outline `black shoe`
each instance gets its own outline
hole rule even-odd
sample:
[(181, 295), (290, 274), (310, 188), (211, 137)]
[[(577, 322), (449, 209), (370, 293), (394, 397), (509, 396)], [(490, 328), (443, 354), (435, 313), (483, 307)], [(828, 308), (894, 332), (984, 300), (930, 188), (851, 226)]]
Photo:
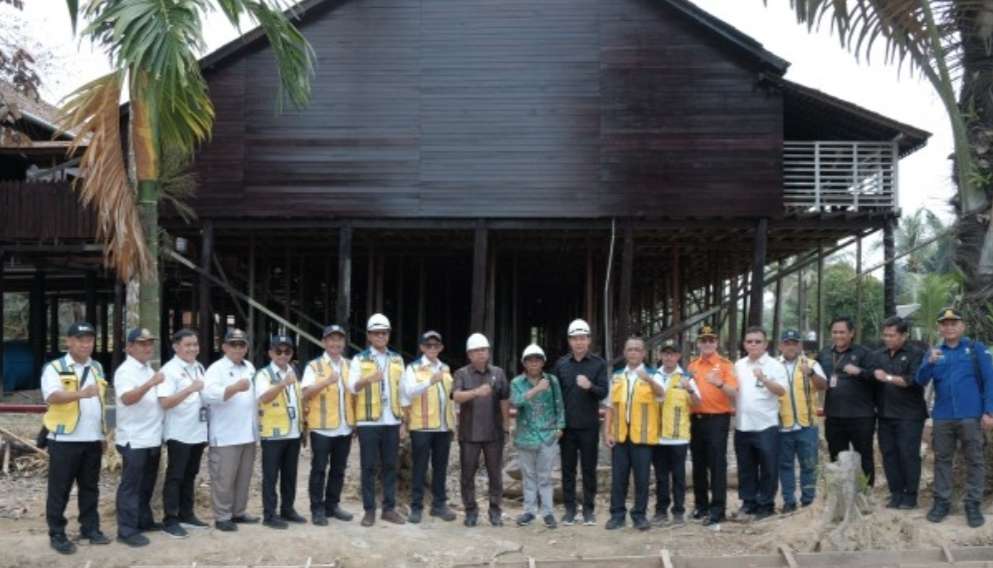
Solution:
[(530, 525), (534, 521), (536, 517), (531, 513), (525, 512), (517, 517), (515, 520), (516, 525), (521, 527)]
[(116, 537), (118, 541), (134, 548), (146, 546), (150, 543), (149, 539), (139, 532), (126, 537), (120, 536)]
[(912, 510), (917, 508), (917, 498), (916, 494), (912, 495), (905, 495), (903, 496), (899, 505), (899, 509), (904, 510)]
[(303, 524), (307, 522), (305, 518), (295, 511), (291, 510), (280, 514), (280, 518), (285, 521), (292, 523)]
[(81, 537), (87, 539), (90, 545), (105, 545), (110, 544), (111, 540), (99, 530), (97, 530), (84, 534), (82, 534)]
[(897, 495), (891, 496), (886, 505), (886, 508), (891, 509), (897, 509), (901, 506), (902, 502), (902, 498)]
[(756, 521), (761, 521), (774, 515), (774, 511), (767, 508), (761, 508), (753, 514), (753, 519)]
[(478, 513), (467, 513), (464, 520), (464, 526), (469, 527), (473, 527), (477, 526), (478, 522)]
[(561, 517), (561, 522), (563, 526), (574, 526), (576, 519), (576, 512), (573, 510), (566, 510), (565, 514)]
[(812, 503), (812, 501), (801, 501), (801, 505), (800, 503), (801, 508), (805, 508), (810, 506)]
[(596, 526), (596, 516), (594, 512), (590, 511), (583, 511), (583, 526)]
[(544, 524), (547, 529), (553, 529), (557, 528), (557, 523), (555, 518), (553, 514), (547, 514), (543, 519)]
[(241, 524), (254, 524), (259, 522), (260, 520), (259, 518), (246, 514), (236, 516), (231, 519), (234, 523)]
[(502, 516), (501, 512), (497, 511), (490, 510), (488, 515), (490, 524), (495, 527), (502, 527), (503, 525)]
[(634, 528), (640, 531), (646, 531), (650, 529), (651, 525), (646, 517), (641, 517), (633, 520), (633, 524)]
[(781, 513), (785, 514), (790, 513), (797, 511), (797, 507), (796, 503), (788, 503), (783, 505)]
[(361, 526), (366, 527), (372, 527), (375, 522), (375, 511), (374, 510), (370, 511), (366, 511), (361, 522)]
[(420, 523), (422, 518), (422, 509), (418, 508), (412, 508), (410, 513), (407, 517), (407, 521), (411, 523), (416, 524)]
[(457, 517), (456, 513), (446, 506), (439, 508), (432, 508), (430, 512), (431, 516), (440, 518), (444, 521), (449, 522), (454, 521)]
[(237, 525), (231, 520), (226, 520), (224, 521), (215, 521), (215, 528), (221, 531), (226, 532), (233, 532), (238, 530)]
[(184, 517), (180, 519), (180, 525), (187, 529), (193, 528), (198, 529), (208, 528), (210, 526), (198, 518), (194, 515), (188, 517)]
[(625, 526), (625, 519), (622, 517), (611, 517), (607, 522), (605, 526), (605, 530), (614, 530), (619, 529)]
[(354, 515), (345, 511), (339, 506), (335, 506), (326, 516), (342, 521), (347, 522), (353, 520)]
[(328, 526), (329, 522), (327, 517), (324, 513), (318, 512), (312, 513), (312, 523), (317, 526)]
[(267, 527), (273, 529), (284, 530), (289, 528), (289, 524), (285, 521), (279, 518), (274, 517), (270, 517), (263, 520), (262, 524)]
[(163, 532), (173, 538), (180, 539), (187, 538), (189, 535), (185, 529), (181, 527), (179, 523), (168, 523), (163, 528)]
[(967, 523), (970, 528), (978, 528), (984, 524), (985, 520), (980, 508), (980, 504), (975, 502), (966, 502), (964, 506)]
[(684, 513), (672, 513), (672, 525), (678, 526), (685, 524)]
[(381, 514), (381, 519), (388, 522), (401, 525), (405, 524), (406, 520), (404, 517), (394, 510), (387, 511), (383, 511)]
[(164, 526), (162, 523), (157, 522), (153, 522), (149, 524), (139, 527), (142, 532), (154, 532), (163, 530)]
[(709, 517), (709, 511), (705, 509), (697, 508), (692, 512), (691, 518), (695, 520), (702, 520)]
[(702, 522), (703, 526), (717, 529), (722, 521), (725, 520), (721, 517), (709, 516)]
[(669, 522), (669, 518), (667, 513), (663, 512), (657, 512), (651, 520), (651, 525), (658, 527), (663, 527)]
[(73, 542), (69, 541), (65, 534), (50, 535), (50, 545), (52, 549), (61, 554), (68, 555), (72, 554), (76, 552), (76, 546)]
[(948, 503), (943, 501), (934, 501), (932, 507), (926, 516), (927, 520), (934, 523), (940, 523), (948, 516), (950, 507)]

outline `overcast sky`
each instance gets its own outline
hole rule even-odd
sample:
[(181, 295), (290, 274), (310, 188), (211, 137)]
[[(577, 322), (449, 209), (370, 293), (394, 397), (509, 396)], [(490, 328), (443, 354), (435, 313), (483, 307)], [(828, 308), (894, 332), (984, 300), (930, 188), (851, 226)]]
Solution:
[[(899, 75), (895, 67), (885, 65), (880, 56), (870, 64), (857, 62), (826, 29), (812, 34), (796, 22), (787, 0), (769, 0), (770, 6), (766, 8), (761, 0), (694, 0), (696, 4), (761, 42), (766, 49), (791, 62), (787, 78), (928, 131), (933, 134), (926, 148), (903, 160), (900, 171), (900, 204), (906, 213), (924, 205), (948, 219), (951, 215), (947, 203), (953, 193), (948, 156), (954, 150), (948, 121), (938, 98), (929, 84), (921, 78), (909, 76), (906, 70)], [(47, 61), (62, 73), (46, 77), (45, 95), (55, 101), (84, 81), (94, 78), (107, 70), (106, 57), (73, 40), (63, 0), (30, 0), (25, 3), (24, 23), (35, 53), (48, 52)], [(236, 37), (236, 33), (222, 18), (213, 17), (207, 43), (213, 49)], [(10, 8), (4, 8), (1, 19), (10, 14)]]

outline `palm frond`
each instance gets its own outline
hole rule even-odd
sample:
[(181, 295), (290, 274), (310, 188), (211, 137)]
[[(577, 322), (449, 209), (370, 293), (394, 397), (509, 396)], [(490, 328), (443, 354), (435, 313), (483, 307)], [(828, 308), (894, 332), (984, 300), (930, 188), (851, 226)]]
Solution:
[(114, 269), (123, 281), (136, 276), (145, 276), (153, 270), (153, 264), (146, 246), (136, 204), (136, 193), (128, 179), (123, 154), (118, 110), (124, 74), (119, 72), (107, 75), (84, 85), (68, 96), (60, 110), (59, 125), (62, 130), (76, 132), (71, 154), (85, 141), (87, 146), (80, 160), (81, 178), (74, 185), (83, 205), (92, 207), (96, 214), (97, 238), (105, 243), (104, 252), (105, 265)]
[(191, 159), (188, 154), (177, 152), (167, 147), (162, 150), (162, 159), (160, 181), (160, 198), (172, 206), (180, 217), (188, 223), (196, 219), (196, 214), (193, 208), (187, 202), (196, 195), (197, 179), (195, 173), (190, 169)]

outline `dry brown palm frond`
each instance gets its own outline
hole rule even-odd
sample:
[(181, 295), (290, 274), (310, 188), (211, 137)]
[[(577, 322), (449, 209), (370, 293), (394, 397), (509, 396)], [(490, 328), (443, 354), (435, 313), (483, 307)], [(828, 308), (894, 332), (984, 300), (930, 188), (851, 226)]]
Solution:
[(71, 154), (79, 143), (86, 141), (88, 145), (81, 159), (82, 176), (74, 185), (84, 206), (92, 207), (97, 216), (97, 238), (104, 243), (104, 259), (107, 266), (115, 270), (121, 280), (126, 281), (136, 276), (145, 277), (153, 268), (141, 226), (135, 189), (128, 180), (120, 131), (119, 102), (123, 78), (122, 73), (112, 73), (84, 85), (68, 96), (61, 109), (59, 124), (62, 129), (77, 132)]

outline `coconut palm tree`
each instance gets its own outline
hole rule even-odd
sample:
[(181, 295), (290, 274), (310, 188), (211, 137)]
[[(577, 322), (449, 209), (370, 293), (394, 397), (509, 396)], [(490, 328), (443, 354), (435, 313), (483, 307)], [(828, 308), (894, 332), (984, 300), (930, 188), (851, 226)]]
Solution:
[(790, 4), (799, 22), (812, 29), (827, 20), (842, 44), (860, 58), (868, 59), (873, 47), (882, 41), (886, 59), (907, 66), (925, 77), (935, 89), (949, 117), (955, 142), (955, 179), (958, 190), (953, 203), (957, 216), (957, 235), (959, 243), (956, 249), (955, 263), (965, 278), (965, 301), (984, 307), (993, 295), (993, 226), (990, 222), (990, 192), (993, 179), (993, 88), (993, 3), (989, 0), (791, 0)]
[[(76, 141), (88, 143), (81, 160), (84, 182), (78, 185), (81, 201), (96, 210), (98, 238), (104, 242), (105, 260), (123, 281), (139, 278), (140, 326), (153, 330), (159, 329), (160, 297), (158, 278), (159, 243), (158, 204), (161, 198), (164, 150), (188, 157), (210, 136), (215, 112), (197, 58), (205, 51), (204, 22), (209, 12), (219, 9), (235, 27), (246, 21), (262, 27), (278, 62), (281, 84), (278, 105), (288, 102), (298, 107), (308, 103), (315, 53), (284, 12), (290, 5), (284, 0), (66, 0), (75, 31), (79, 16), (87, 23), (79, 34), (107, 53), (114, 71), (83, 86), (68, 96), (62, 108), (62, 128), (76, 132)], [(128, 96), (130, 108), (128, 130), (122, 133), (119, 108), (123, 92)], [(129, 155), (132, 175), (124, 158)]]

